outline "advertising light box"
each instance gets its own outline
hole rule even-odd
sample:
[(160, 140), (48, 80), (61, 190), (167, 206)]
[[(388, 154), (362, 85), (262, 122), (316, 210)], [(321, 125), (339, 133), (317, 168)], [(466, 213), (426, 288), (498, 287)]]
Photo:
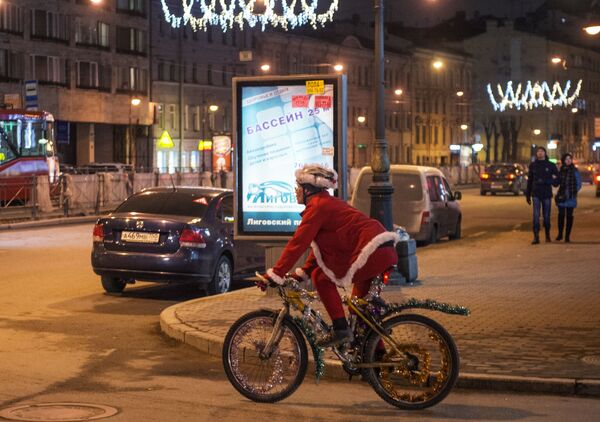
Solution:
[(295, 193), (295, 170), (307, 164), (317, 163), (335, 169), (339, 173), (338, 191), (332, 193), (344, 198), (346, 194), (345, 131), (345, 76), (310, 75), (299, 77), (269, 77), (235, 78), (233, 86), (236, 109), (234, 117), (236, 169), (236, 237), (241, 238), (281, 239), (292, 235), (300, 223), (303, 206), (297, 203)]

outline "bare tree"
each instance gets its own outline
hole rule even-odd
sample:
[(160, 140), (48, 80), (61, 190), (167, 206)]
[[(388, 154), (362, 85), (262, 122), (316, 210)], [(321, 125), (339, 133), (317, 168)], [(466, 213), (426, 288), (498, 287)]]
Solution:
[(501, 161), (505, 162), (509, 161), (510, 153), (511, 142), (510, 119), (506, 117), (499, 117), (500, 131), (503, 139), (502, 146), (502, 150)]
[(512, 162), (516, 162), (518, 157), (517, 158), (518, 152), (518, 140), (519, 134), (522, 124), (522, 116), (511, 116), (510, 121), (510, 126), (511, 148), (511, 153), (510, 157)]
[(494, 123), (495, 118), (492, 121), (492, 118), (488, 116), (488, 117), (484, 119), (483, 123), (486, 139), (486, 156), (485, 160), (488, 165), (490, 163), (491, 147), (491, 141), (493, 129), (492, 126)]

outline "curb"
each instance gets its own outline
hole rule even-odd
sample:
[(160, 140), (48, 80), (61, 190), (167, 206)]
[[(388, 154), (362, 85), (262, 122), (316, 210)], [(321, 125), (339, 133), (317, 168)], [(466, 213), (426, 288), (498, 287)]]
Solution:
[[(502, 375), (471, 373), (460, 373), (456, 386), (457, 388), (496, 391), (519, 392), (600, 397), (600, 380), (586, 379), (554, 378), (526, 377), (507, 375)], [(221, 358), (224, 338), (200, 331), (188, 325), (177, 317), (176, 312), (179, 307), (186, 306), (185, 302), (168, 307), (160, 313), (160, 326), (163, 333), (172, 338), (194, 347), (200, 351), (214, 357)], [(329, 380), (348, 381), (349, 376), (343, 369), (340, 361), (325, 359), (325, 372), (323, 379)], [(311, 353), (309, 362), (314, 369)], [(307, 376), (311, 375), (311, 368), (308, 369)], [(211, 300), (209, 297), (196, 300)]]
[(31, 221), (15, 223), (0, 224), (0, 231), (14, 230), (43, 227), (47, 227), (63, 225), (88, 223), (96, 221), (102, 215), (92, 215), (94, 216), (71, 217), (64, 217)]

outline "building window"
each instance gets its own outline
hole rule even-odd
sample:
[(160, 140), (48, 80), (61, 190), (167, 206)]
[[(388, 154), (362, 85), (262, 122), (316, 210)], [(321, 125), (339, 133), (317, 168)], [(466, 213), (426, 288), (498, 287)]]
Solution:
[(209, 64), (207, 67), (207, 83), (208, 85), (212, 85), (213, 83), (212, 65)]
[(169, 127), (172, 129), (176, 129), (176, 108), (175, 104), (169, 104), (168, 107), (168, 113), (167, 120), (168, 118)]
[(23, 9), (15, 5), (5, 2), (0, 2), (0, 31), (21, 34), (23, 33)]
[(165, 79), (165, 64), (163, 61), (159, 61), (157, 67), (157, 77), (158, 81), (164, 81)]
[(54, 84), (66, 85), (67, 81), (67, 61), (58, 57), (49, 56), (31, 55), (31, 72), (33, 79), (37, 79), (39, 81)]
[(420, 130), (420, 126), (416, 125), (415, 128), (416, 128), (415, 135), (415, 144), (420, 144), (420, 135), (421, 131)]
[(185, 105), (184, 108), (184, 130), (186, 130), (186, 132), (189, 128), (189, 105)]
[(24, 72), (23, 65), (23, 54), (17, 53), (7, 50), (0, 49), (0, 81), (18, 81), (22, 80)]
[(32, 29), (31, 33), (32, 37), (51, 39), (65, 42), (69, 41), (68, 19), (66, 15), (51, 12), (43, 10), (32, 10), (31, 17), (32, 15)]
[(145, 16), (146, 11), (145, 10), (145, 0), (117, 0), (117, 11), (136, 15)]
[(77, 61), (77, 88), (99, 88), (98, 63), (94, 62)]
[(146, 36), (145, 31), (133, 28), (121, 27), (117, 27), (117, 51), (122, 53), (145, 54), (146, 52)]
[(109, 49), (110, 46), (109, 41), (109, 25), (103, 22), (89, 23), (82, 21), (79, 17), (75, 21), (76, 28), (75, 33), (75, 40), (76, 44), (90, 46), (95, 46)]
[(147, 69), (142, 69), (135, 67), (122, 67), (118, 69), (118, 91), (125, 92), (137, 92), (142, 94), (146, 94), (147, 88)]
[(196, 63), (193, 63), (192, 68), (192, 82), (194, 83), (198, 83), (197, 65)]
[(193, 125), (193, 131), (198, 132), (200, 131), (200, 106), (197, 105), (193, 107), (192, 115)]

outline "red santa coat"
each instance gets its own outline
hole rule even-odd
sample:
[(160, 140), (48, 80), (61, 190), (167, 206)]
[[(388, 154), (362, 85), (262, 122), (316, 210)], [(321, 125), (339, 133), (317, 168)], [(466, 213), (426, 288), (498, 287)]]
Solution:
[(399, 235), (394, 232), (389, 232), (376, 220), (370, 218), (341, 200), (324, 191), (311, 197), (302, 215), (302, 221), (291, 240), (287, 244), (275, 266), (267, 271), (272, 280), (281, 284), (284, 277), (310, 245), (313, 249), (303, 268), (296, 272), (300, 275), (310, 274), (317, 264), (329, 278), (340, 287), (347, 287), (351, 284), (354, 274), (365, 265), (371, 254), (380, 246), (391, 241), (395, 244), (399, 241)]

